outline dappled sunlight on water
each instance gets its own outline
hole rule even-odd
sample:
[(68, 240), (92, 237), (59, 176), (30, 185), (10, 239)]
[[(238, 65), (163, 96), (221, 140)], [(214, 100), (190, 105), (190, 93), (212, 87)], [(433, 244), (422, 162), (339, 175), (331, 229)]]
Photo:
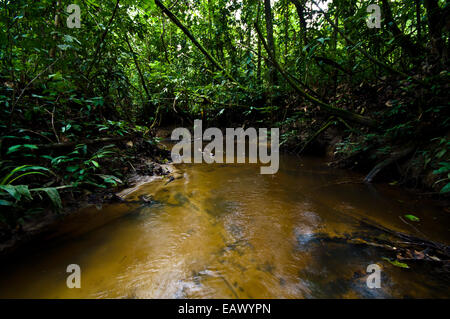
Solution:
[[(326, 237), (349, 235), (366, 230), (357, 220), (365, 218), (396, 230), (418, 235), (398, 217), (411, 212), (422, 219), (416, 226), (428, 239), (449, 243), (449, 214), (424, 202), (418, 203), (413, 196), (390, 186), (373, 186), (357, 183), (362, 178), (356, 174), (329, 168), (319, 159), (282, 156), (280, 170), (276, 175), (260, 175), (258, 165), (240, 164), (185, 164), (178, 167), (184, 177), (168, 183), (166, 179), (156, 180), (140, 187), (126, 198), (131, 201), (137, 201), (141, 195), (152, 195), (152, 202), (109, 205), (100, 210), (91, 208), (61, 225), (58, 232), (46, 246), (24, 256), (16, 257), (1, 268), (0, 297), (79, 298), (342, 298), (413, 297), (449, 297), (449, 275), (434, 274), (421, 265), (410, 269), (396, 268), (382, 260), (386, 252), (374, 247), (322, 240)], [(382, 267), (382, 289), (370, 289), (366, 287), (367, 265), (378, 262)], [(67, 289), (66, 284), (66, 266), (77, 263), (81, 267), (82, 289)]]

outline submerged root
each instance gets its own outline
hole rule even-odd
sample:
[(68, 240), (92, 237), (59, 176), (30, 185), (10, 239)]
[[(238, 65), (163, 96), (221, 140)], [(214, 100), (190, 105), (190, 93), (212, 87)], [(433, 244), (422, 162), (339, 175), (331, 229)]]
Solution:
[(441, 267), (446, 271), (450, 271), (450, 247), (446, 245), (410, 235), (389, 229), (377, 224), (360, 220), (362, 226), (375, 231), (376, 232), (357, 232), (350, 235), (338, 236), (331, 236), (322, 233), (314, 235), (314, 242), (322, 242), (355, 245), (369, 246), (395, 253), (396, 258), (400, 261), (416, 261), (432, 263), (434, 266)]

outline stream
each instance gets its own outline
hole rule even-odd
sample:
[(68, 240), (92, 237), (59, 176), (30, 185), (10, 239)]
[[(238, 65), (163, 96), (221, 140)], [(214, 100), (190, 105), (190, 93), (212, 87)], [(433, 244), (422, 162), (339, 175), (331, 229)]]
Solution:
[[(425, 263), (414, 263), (407, 269), (396, 267), (382, 258), (393, 257), (389, 252), (376, 247), (320, 240), (323, 236), (346, 236), (371, 230), (358, 223), (358, 219), (367, 219), (392, 229), (446, 244), (450, 243), (450, 213), (397, 187), (386, 184), (372, 185), (361, 183), (362, 176), (356, 173), (328, 167), (323, 159), (311, 157), (300, 158), (281, 154), (278, 174), (261, 176), (258, 164), (177, 164), (180, 177), (172, 181), (157, 178), (136, 188), (125, 197), (134, 203), (107, 204), (101, 208), (91, 207), (63, 221), (44, 243), (33, 250), (11, 258), (0, 266), (0, 298), (413, 298), (450, 297), (450, 274), (436, 272)], [(81, 289), (69, 289), (66, 285), (68, 264), (78, 264), (81, 269)], [(366, 284), (368, 264), (381, 265), (381, 288), (369, 289)], [(405, 222), (400, 217), (410, 213), (420, 218), (419, 222)], [(143, 195), (152, 200), (139, 203)]]

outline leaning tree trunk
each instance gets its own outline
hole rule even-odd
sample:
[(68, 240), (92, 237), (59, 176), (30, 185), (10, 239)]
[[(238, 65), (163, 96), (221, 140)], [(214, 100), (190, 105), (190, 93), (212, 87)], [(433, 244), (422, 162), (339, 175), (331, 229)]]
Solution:
[(192, 42), (202, 53), (216, 68), (223, 72), (224, 75), (232, 82), (242, 89), (247, 90), (239, 84), (234, 78), (205, 48), (192, 34), (181, 22), (171, 11), (162, 4), (160, 0), (155, 0), (156, 5), (167, 15), (172, 22), (180, 28), (183, 32)]
[(272, 53), (269, 48), (258, 25), (255, 22), (255, 28), (260, 39), (275, 68), (278, 70), (283, 77), (295, 91), (297, 93), (306, 99), (310, 101), (319, 107), (322, 113), (326, 113), (338, 116), (342, 118), (362, 125), (374, 128), (378, 127), (376, 121), (361, 115), (345, 110), (337, 108), (314, 97), (309, 94), (300, 88), (300, 87), (288, 74), (279, 64), (276, 59), (272, 55)]
[(413, 42), (411, 38), (403, 33), (399, 28), (394, 20), (391, 7), (389, 0), (382, 0), (382, 5), (385, 19), (385, 23), (394, 36), (397, 40), (399, 45), (410, 58), (414, 58), (421, 49), (418, 45)]
[[(147, 99), (146, 104), (145, 102), (146, 108), (149, 104), (151, 99), (151, 96), (146, 84), (146, 82), (138, 62), (137, 57), (129, 41), (129, 39), (127, 33), (125, 33), (125, 40), (127, 44), (131, 54), (132, 54), (136, 69), (137, 69), (139, 77), (141, 81), (142, 87), (143, 87), (146, 94)], [(158, 114), (155, 114), (155, 118), (157, 115)]]
[(297, 13), (299, 18), (301, 28), (301, 32), (302, 46), (306, 46), (308, 42), (307, 35), (307, 24), (305, 19), (304, 6), (303, 0), (290, 0), (294, 5), (296, 8)]

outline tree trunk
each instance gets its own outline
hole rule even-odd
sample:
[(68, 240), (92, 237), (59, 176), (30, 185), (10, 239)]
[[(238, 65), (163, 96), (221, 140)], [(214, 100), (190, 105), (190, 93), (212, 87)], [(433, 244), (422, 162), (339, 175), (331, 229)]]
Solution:
[(91, 63), (86, 74), (86, 76), (89, 80), (89, 76), (92, 69), (96, 62), (101, 50), (101, 45), (104, 41), (108, 33), (113, 20), (114, 20), (116, 14), (118, 9), (120, 0), (117, 0), (116, 4), (111, 17), (108, 23), (106, 28), (103, 33), (98, 44)]
[(284, 8), (285, 12), (284, 23), (285, 38), (284, 43), (285, 41), (284, 56), (285, 60), (284, 61), (285, 64), (288, 64), (288, 52), (289, 32), (289, 21), (290, 17), (289, 13), (289, 0), (285, 0)]
[(424, 4), (427, 11), (427, 19), (429, 27), (429, 32), (432, 48), (432, 52), (435, 56), (443, 65), (447, 65), (448, 59), (448, 46), (446, 45), (442, 35), (443, 29), (447, 22), (448, 16), (450, 13), (450, 6), (447, 6), (445, 9), (441, 10), (438, 4), (438, 0), (425, 0)]
[(304, 46), (308, 43), (307, 36), (307, 25), (304, 14), (304, 5), (303, 0), (289, 0), (295, 5), (296, 9), (299, 19), (301, 27), (301, 32), (302, 46)]
[[(258, 56), (257, 59), (257, 79), (258, 83), (261, 83), (261, 68), (262, 64), (261, 51), (261, 41), (259, 37), (258, 36), (257, 51)], [(259, 26), (260, 14), (261, 3), (262, 2), (258, 1), (257, 14), (256, 20), (256, 24), (258, 24)]]
[[(273, 27), (273, 18), (271, 4), (270, 5), (270, 0), (264, 0), (265, 17), (267, 36), (268, 47), (270, 51), (275, 60), (277, 55), (276, 53), (274, 40)], [(277, 77), (276, 70), (273, 66), (269, 64), (268, 66), (269, 70), (269, 79), (270, 85), (276, 85), (277, 83)]]
[(125, 32), (125, 40), (131, 53), (133, 57), (134, 62), (137, 70), (143, 87), (147, 97), (147, 104), (150, 102), (151, 98), (151, 96), (146, 85), (145, 79), (140, 68), (136, 55), (133, 50), (129, 41), (128, 36)]
[[(229, 21), (228, 12), (225, 7), (221, 7), (219, 11), (220, 15), (220, 23), (222, 27), (222, 33), (224, 37), (224, 45), (229, 57), (229, 67), (227, 67), (233, 77), (236, 77), (237, 73), (237, 69), (238, 62), (237, 51), (232, 37), (230, 34)], [(227, 65), (227, 63), (224, 64)]]
[(385, 23), (396, 39), (401, 47), (407, 55), (411, 58), (417, 57), (417, 52), (422, 52), (419, 46), (412, 42), (411, 38), (404, 34), (399, 28), (394, 20), (392, 13), (391, 6), (388, 0), (382, 0), (383, 11), (385, 19)]
[(421, 40), (421, 1), (419, 0), (415, 0), (416, 8), (416, 19), (417, 33), (417, 37), (419, 43)]
[[(333, 29), (332, 38), (333, 58), (336, 59), (337, 54), (337, 50), (338, 34), (336, 30), (337, 29)], [(333, 96), (335, 97), (337, 93), (337, 79), (338, 73), (336, 69), (333, 69), (332, 75), (333, 91)], [(339, 27), (339, 8), (337, 2), (336, 5), (335, 19), (334, 23)]]
[[(55, 18), (54, 23), (55, 29), (58, 29), (60, 25), (61, 17), (61, 11), (60, 13), (61, 7), (61, 2), (62, 1), (58, 0), (55, 5)], [(49, 52), (49, 55), (51, 59), (54, 59), (56, 54), (56, 47), (52, 47)], [(54, 37), (53, 35), (53, 39), (56, 43), (57, 38), (57, 34), (55, 33)], [(52, 66), (49, 70), (50, 73), (53, 73), (53, 68)]]
[(167, 15), (172, 22), (180, 28), (183, 32), (192, 42), (202, 53), (217, 69), (221, 70), (226, 77), (232, 82), (241, 88), (245, 90), (245, 88), (241, 86), (225, 68), (206, 50), (202, 44), (197, 41), (197, 40), (183, 24), (179, 20), (173, 13), (160, 2), (160, 0), (155, 0), (156, 5), (160, 7), (163, 12)]

